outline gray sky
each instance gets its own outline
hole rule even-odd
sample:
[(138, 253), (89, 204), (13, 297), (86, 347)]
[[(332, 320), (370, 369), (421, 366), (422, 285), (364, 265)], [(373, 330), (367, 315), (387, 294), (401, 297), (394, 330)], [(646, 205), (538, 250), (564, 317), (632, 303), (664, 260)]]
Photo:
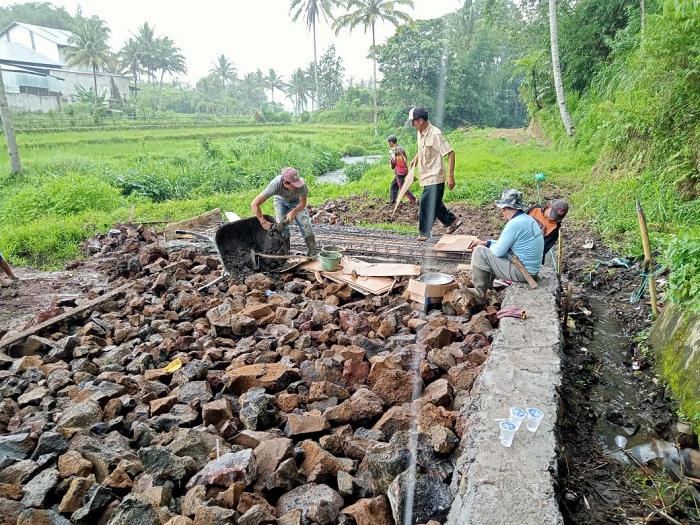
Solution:
[[(234, 63), (240, 76), (248, 72), (273, 68), (287, 78), (293, 69), (306, 66), (313, 61), (313, 39), (302, 20), (293, 24), (289, 15), (290, 0), (199, 0), (189, 2), (185, 0), (51, 0), (54, 5), (63, 7), (73, 16), (79, 4), (85, 16), (96, 15), (106, 21), (111, 30), (111, 47), (116, 52), (144, 21), (156, 27), (156, 34), (171, 37), (187, 60), (188, 73), (184, 79), (193, 83), (208, 73), (217, 57), (223, 53)], [(337, 38), (328, 25), (322, 24), (317, 30), (318, 57), (330, 44), (335, 44), (337, 54), (342, 57), (346, 72), (346, 81), (351, 77), (369, 79), (372, 74), (372, 62), (366, 58), (371, 41), (371, 33), (364, 34), (362, 27), (356, 28), (351, 35), (345, 29)], [(462, 0), (414, 0), (415, 10), (407, 12), (415, 19), (430, 19), (458, 9)], [(377, 29), (377, 42), (382, 44), (394, 31), (394, 27), (378, 24)], [(17, 0), (0, 0), (2, 6), (23, 2)]]

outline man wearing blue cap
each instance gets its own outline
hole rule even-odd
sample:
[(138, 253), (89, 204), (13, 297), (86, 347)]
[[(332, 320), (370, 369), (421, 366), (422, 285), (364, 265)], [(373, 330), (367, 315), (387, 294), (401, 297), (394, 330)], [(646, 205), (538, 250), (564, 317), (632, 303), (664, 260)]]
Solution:
[(527, 279), (511, 261), (511, 253), (519, 258), (527, 272), (533, 277), (540, 271), (544, 252), (544, 239), (540, 226), (534, 218), (524, 212), (525, 208), (520, 190), (507, 189), (502, 192), (501, 198), (494, 202), (501, 211), (503, 217), (507, 222), (498, 240), (476, 241), (471, 245), (475, 247), (472, 254), (472, 269), (470, 275), (474, 288), (466, 288), (467, 293), (480, 300), (485, 299), (487, 290), (492, 287), (495, 278), (525, 283)]
[[(416, 157), (412, 160), (410, 168), (418, 167), (419, 175), (419, 183), (422, 188), (419, 209), (419, 241), (426, 241), (430, 236), (436, 218), (447, 228), (445, 233), (452, 234), (462, 225), (462, 220), (456, 217), (442, 202), (446, 183), (450, 191), (454, 189), (455, 183), (454, 171), (455, 165), (455, 154), (453, 149), (444, 137), (441, 130), (431, 124), (428, 119), (428, 112), (424, 107), (416, 106), (410, 110), (406, 124), (411, 124), (417, 131), (417, 141), (418, 149)], [(449, 166), (447, 174), (443, 160), (444, 156), (448, 157)]]

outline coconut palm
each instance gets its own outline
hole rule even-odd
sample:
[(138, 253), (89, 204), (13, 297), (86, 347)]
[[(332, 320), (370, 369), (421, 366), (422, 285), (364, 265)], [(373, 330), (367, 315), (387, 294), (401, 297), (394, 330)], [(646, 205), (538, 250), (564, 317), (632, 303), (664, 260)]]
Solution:
[(147, 22), (138, 28), (136, 36), (136, 44), (138, 48), (139, 55), (139, 62), (140, 66), (146, 73), (148, 80), (153, 84), (154, 80), (154, 76), (158, 39), (155, 34), (155, 27), (151, 27)]
[(10, 162), (10, 168), (12, 173), (22, 173), (23, 168), (19, 151), (11, 119), (2, 72), (2, 69), (0, 65), (0, 116), (7, 145)]
[(318, 66), (317, 53), (316, 30), (316, 22), (322, 19), (327, 22), (328, 18), (333, 19), (332, 8), (339, 3), (338, 0), (291, 0), (290, 13), (294, 12), (292, 19), (295, 23), (302, 16), (308, 30), (312, 32), (313, 36), (314, 60), (314, 80), (315, 92), (319, 93), (318, 84)]
[(159, 84), (159, 98), (158, 105), (160, 109), (163, 78), (166, 73), (173, 75), (176, 73), (186, 73), (187, 69), (184, 56), (180, 52), (180, 50), (169, 37), (157, 38), (155, 60), (155, 69), (161, 72)]
[(270, 90), (271, 94), (271, 102), (274, 103), (275, 102), (274, 97), (275, 89), (282, 91), (284, 90), (286, 85), (283, 79), (274, 69), (270, 68), (267, 76), (264, 77), (263, 82), (266, 89)]
[(222, 86), (225, 90), (227, 81), (234, 81), (237, 77), (237, 72), (233, 63), (229, 61), (227, 57), (223, 54), (218, 57), (216, 62), (212, 63), (214, 67), (208, 72), (212, 75), (220, 78), (222, 82)]
[(94, 97), (95, 109), (98, 105), (97, 76), (98, 69), (103, 67), (108, 62), (111, 55), (108, 43), (110, 30), (106, 25), (104, 21), (96, 17), (79, 20), (76, 27), (68, 42), (70, 47), (65, 51), (69, 67), (79, 65), (92, 67), (94, 86)]
[(300, 68), (298, 68), (292, 72), (289, 83), (287, 85), (287, 98), (295, 102), (295, 110), (297, 115), (302, 111), (307, 102), (307, 98), (309, 91), (309, 78), (306, 72)]
[(134, 95), (136, 95), (138, 91), (138, 80), (141, 69), (141, 52), (138, 46), (137, 41), (130, 37), (119, 52), (118, 56), (121, 61), (123, 67), (130, 72), (134, 80)]
[(212, 75), (201, 78), (196, 84), (194, 94), (195, 110), (198, 111), (204, 110), (207, 114), (215, 110), (220, 104), (220, 99), (221, 89), (215, 76)]
[(347, 0), (345, 7), (349, 12), (334, 19), (333, 27), (337, 36), (342, 29), (346, 28), (351, 32), (357, 26), (363, 26), (365, 33), (370, 29), (372, 33), (372, 44), (371, 53), (373, 61), (373, 91), (374, 123), (375, 136), (378, 132), (377, 79), (376, 37), (375, 28), (377, 22), (387, 22), (395, 26), (405, 23), (411, 22), (411, 18), (408, 14), (396, 9), (396, 5), (414, 8), (413, 0)]

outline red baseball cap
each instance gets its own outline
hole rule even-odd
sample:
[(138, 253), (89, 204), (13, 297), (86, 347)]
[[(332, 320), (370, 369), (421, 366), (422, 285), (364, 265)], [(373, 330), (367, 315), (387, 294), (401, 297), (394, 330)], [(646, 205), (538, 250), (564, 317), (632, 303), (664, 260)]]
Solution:
[(299, 177), (298, 171), (292, 167), (285, 167), (281, 172), (282, 180), (292, 185), (297, 188), (301, 188), (305, 183), (303, 179)]

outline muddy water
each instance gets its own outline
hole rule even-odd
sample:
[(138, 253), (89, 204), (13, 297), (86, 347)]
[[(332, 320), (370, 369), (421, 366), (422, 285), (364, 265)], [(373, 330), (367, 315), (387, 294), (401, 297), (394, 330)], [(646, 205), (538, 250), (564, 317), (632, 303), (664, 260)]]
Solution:
[(658, 414), (652, 414), (653, 397), (649, 398), (649, 393), (645, 385), (646, 375), (653, 374), (652, 370), (645, 367), (631, 351), (632, 344), (614, 314), (601, 298), (590, 298), (590, 305), (595, 317), (592, 340), (587, 351), (592, 352), (598, 363), (599, 382), (592, 387), (591, 398), (597, 417), (594, 433), (602, 449), (612, 457), (623, 463), (634, 463), (630, 456), (645, 464), (651, 459), (660, 458), (666, 467), (677, 467), (679, 460), (677, 449), (669, 442), (657, 439)]
[[(344, 184), (347, 182), (344, 171), (344, 168), (326, 173), (317, 177), (317, 182), (324, 183)], [(372, 164), (378, 161), (382, 158), (382, 155), (367, 155), (369, 156), (345, 157), (342, 159), (347, 165), (356, 164), (360, 162), (365, 162)]]

